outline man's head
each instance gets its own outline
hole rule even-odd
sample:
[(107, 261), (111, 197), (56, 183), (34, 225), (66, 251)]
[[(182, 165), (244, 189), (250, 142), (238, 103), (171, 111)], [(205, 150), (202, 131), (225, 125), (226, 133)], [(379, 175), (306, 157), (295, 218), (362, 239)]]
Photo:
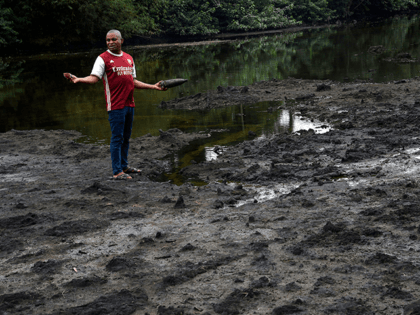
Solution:
[(106, 38), (106, 42), (108, 49), (112, 52), (116, 54), (120, 54), (121, 52), (121, 47), (124, 40), (123, 39), (120, 32), (117, 30), (111, 30), (107, 33)]

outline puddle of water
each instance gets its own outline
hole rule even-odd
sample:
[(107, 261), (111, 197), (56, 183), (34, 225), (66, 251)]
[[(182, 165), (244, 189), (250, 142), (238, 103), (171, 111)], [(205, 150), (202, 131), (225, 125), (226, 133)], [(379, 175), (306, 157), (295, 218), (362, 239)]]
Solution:
[[(247, 191), (253, 193), (257, 193), (254, 197), (247, 200), (242, 200), (237, 203), (234, 207), (239, 207), (245, 204), (254, 203), (256, 200), (259, 204), (267, 201), (272, 200), (282, 195), (290, 193), (294, 189), (298, 188), (300, 184), (279, 184), (268, 187), (264, 187), (255, 185), (247, 185), (242, 188)], [(236, 186), (236, 184), (231, 183), (230, 186)]]
[[(260, 138), (266, 138), (275, 133), (284, 132), (298, 132), (302, 130), (307, 130), (312, 129), (316, 133), (325, 133), (332, 129), (331, 127), (322, 122), (309, 119), (294, 113), (288, 110), (278, 110), (273, 114), (267, 112), (267, 108), (283, 104), (280, 102), (261, 102), (248, 107), (256, 113), (254, 114), (248, 110), (246, 111), (248, 115), (253, 115), (250, 123), (245, 113), (242, 117), (241, 115), (242, 130), (242, 134), (240, 134), (240, 130), (223, 130), (221, 133), (220, 131), (216, 141), (209, 140), (209, 145), (205, 145), (204, 149), (205, 160), (208, 161), (215, 160), (225, 149), (227, 145), (235, 144), (244, 140), (249, 139), (247, 131), (255, 131)], [(232, 131), (234, 132), (238, 132), (236, 140), (231, 138)], [(220, 112), (219, 116), (224, 116), (224, 114)]]
[(412, 148), (405, 150), (405, 154), (406, 153), (410, 155), (413, 155), (414, 158), (419, 159), (420, 159), (420, 148)]
[(212, 161), (217, 159), (223, 152), (227, 146), (234, 145), (250, 139), (249, 132), (254, 132), (259, 139), (267, 138), (277, 133), (299, 133), (299, 131), (312, 129), (317, 133), (324, 133), (330, 130), (331, 127), (319, 121), (308, 119), (289, 110), (279, 109), (283, 102), (261, 102), (245, 106), (241, 105), (225, 108), (215, 109), (205, 113), (201, 113), (188, 111), (177, 111), (180, 121), (173, 121), (178, 128), (185, 132), (191, 131), (198, 132), (206, 132), (212, 136), (192, 142), (191, 144), (172, 156), (172, 170), (160, 178), (160, 181), (169, 181), (175, 184), (180, 185), (187, 181), (191, 182), (195, 185), (202, 185), (206, 184), (199, 180), (191, 179), (184, 179), (178, 174), (179, 170), (191, 164), (193, 161), (199, 163), (205, 161)]
[(329, 125), (316, 120), (309, 119), (297, 114), (294, 114), (287, 110), (283, 110), (281, 114), (280, 121), (280, 125), (284, 126), (290, 126), (292, 132), (298, 132), (302, 130), (306, 130), (313, 129), (317, 133), (325, 133), (332, 129)]
[(215, 147), (206, 147), (205, 150), (205, 160), (208, 161), (216, 160), (220, 154), (222, 154), (226, 147), (224, 146), (219, 146)]

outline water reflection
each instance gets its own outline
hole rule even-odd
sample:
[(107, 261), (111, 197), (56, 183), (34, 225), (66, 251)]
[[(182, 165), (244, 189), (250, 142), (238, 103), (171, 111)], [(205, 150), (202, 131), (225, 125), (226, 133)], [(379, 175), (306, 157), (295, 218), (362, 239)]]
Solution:
[[(132, 137), (138, 137), (149, 133), (155, 136), (159, 135), (158, 129), (167, 130), (175, 127), (185, 132), (207, 132), (211, 137), (193, 143), (173, 156), (174, 172), (167, 177), (175, 182), (180, 181), (176, 171), (194, 161), (198, 162), (215, 159), (224, 147), (249, 139), (250, 131), (258, 137), (270, 137), (273, 133), (286, 132), (297, 132), (310, 129), (320, 133), (328, 131), (328, 127), (319, 122), (309, 120), (291, 111), (279, 108), (281, 103), (260, 103), (249, 106), (237, 106), (200, 112), (183, 110), (163, 110), (158, 107), (160, 102), (217, 89), (218, 86), (241, 86), (272, 78), (283, 79), (290, 77), (309, 79), (328, 79), (342, 81), (360, 79), (381, 82), (403, 79), (418, 76), (420, 72), (420, 62), (400, 63), (386, 61), (400, 53), (408, 53), (417, 59), (420, 46), (416, 32), (420, 27), (420, 17), (403, 17), (391, 19), (382, 23), (343, 28), (327, 28), (289, 34), (282, 34), (211, 44), (149, 48), (145, 47), (127, 47), (123, 48), (134, 57), (138, 79), (144, 82), (154, 83), (160, 80), (175, 78), (189, 79), (188, 83), (164, 92), (145, 90), (135, 90), (136, 110)], [(80, 141), (102, 144), (109, 144), (110, 132), (102, 84), (88, 85), (70, 84), (62, 76), (62, 72), (70, 72), (80, 76), (89, 75), (96, 58), (103, 50), (77, 54), (43, 55), (21, 58), (0, 58), (0, 132), (16, 129), (57, 129), (76, 130), (87, 136)], [(381, 53), (371, 53), (371, 46), (382, 46)]]
[(159, 180), (164, 181), (169, 181), (175, 184), (179, 185), (183, 184), (186, 180), (191, 182), (195, 185), (200, 185), (207, 184), (196, 179), (185, 179), (179, 173), (179, 171), (193, 162), (197, 163), (216, 160), (223, 152), (227, 146), (232, 145), (255, 138), (251, 133), (257, 135), (257, 139), (268, 138), (277, 133), (289, 133), (312, 129), (317, 133), (323, 133), (328, 131), (330, 127), (324, 123), (314, 120), (310, 120), (283, 108), (284, 102), (273, 101), (271, 102), (261, 102), (254, 104), (245, 106), (241, 105), (225, 108), (221, 108), (212, 110), (213, 117), (224, 117), (219, 126), (215, 121), (211, 129), (207, 128), (210, 124), (205, 114), (198, 115), (194, 121), (196, 129), (203, 129), (210, 137), (194, 141), (171, 157), (172, 169), (169, 173), (164, 174)]
[(222, 154), (225, 148), (226, 147), (222, 147), (216, 146), (218, 147), (206, 147), (205, 150), (205, 160), (208, 161), (216, 160), (220, 154)]
[[(328, 28), (289, 34), (279, 34), (224, 43), (215, 43), (203, 45), (175, 46), (163, 48), (124, 47), (134, 57), (138, 79), (150, 83), (177, 77), (189, 79), (188, 83), (164, 92), (141, 90), (135, 91), (136, 109), (133, 138), (147, 134), (158, 135), (158, 129), (167, 130), (175, 127), (185, 131), (201, 131), (218, 127), (229, 129), (233, 132), (227, 141), (240, 138), (237, 127), (241, 125), (245, 132), (250, 123), (245, 121), (240, 108), (224, 112), (211, 111), (204, 113), (183, 112), (159, 109), (158, 104), (163, 101), (216, 89), (219, 86), (241, 86), (272, 78), (283, 79), (290, 77), (309, 79), (331, 79), (340, 81), (361, 79), (379, 82), (413, 77), (419, 75), (420, 63), (399, 64), (385, 61), (387, 57), (392, 57), (401, 52), (406, 52), (417, 58), (420, 45), (416, 33), (420, 26), (420, 17), (401, 17), (378, 24), (344, 28)], [(78, 130), (88, 137), (89, 141), (109, 143), (110, 133), (105, 104), (102, 84), (88, 85), (70, 84), (62, 78), (62, 73), (68, 71), (80, 76), (88, 75), (97, 56), (101, 51), (97, 50), (79, 54), (43, 55), (24, 58), (4, 58), (0, 60), (0, 133), (12, 129), (69, 129)], [(253, 125), (252, 130), (261, 136), (268, 125), (273, 126), (271, 114), (266, 113), (267, 118), (259, 121), (258, 126)], [(383, 45), (383, 54), (369, 54), (369, 47)], [(293, 125), (305, 125), (305, 121), (295, 121)], [(286, 112), (281, 119), (289, 119)]]
[[(328, 132), (331, 128), (331, 126), (319, 121), (306, 118), (294, 113), (291, 111), (283, 109), (276, 109), (272, 115), (274, 115), (272, 124), (267, 124), (265, 128), (261, 130), (259, 138), (267, 138), (274, 134), (288, 132), (299, 133), (299, 131), (312, 129), (316, 133), (323, 133)], [(208, 161), (216, 160), (218, 156), (222, 154), (226, 147), (218, 144), (215, 146), (206, 146), (204, 149), (205, 160)], [(266, 109), (272, 109), (273, 105), (278, 106), (282, 104), (282, 102), (262, 102), (249, 106), (257, 113), (272, 112)], [(247, 138), (245, 133), (247, 129), (248, 123), (242, 106), (240, 106), (241, 113), (240, 118), (240, 122), (244, 136), (244, 140)], [(260, 119), (266, 119), (266, 115), (256, 116)], [(261, 124), (261, 122), (257, 122), (256, 125)], [(232, 117), (233, 122), (236, 117)]]
[(279, 119), (279, 126), (285, 128), (283, 127), (290, 126), (288, 131), (294, 132), (298, 132), (302, 130), (309, 130), (311, 129), (315, 131), (315, 133), (324, 133), (328, 132), (331, 128), (330, 126), (326, 124), (319, 121), (309, 119), (297, 114), (293, 114), (293, 112), (286, 110), (282, 110)]

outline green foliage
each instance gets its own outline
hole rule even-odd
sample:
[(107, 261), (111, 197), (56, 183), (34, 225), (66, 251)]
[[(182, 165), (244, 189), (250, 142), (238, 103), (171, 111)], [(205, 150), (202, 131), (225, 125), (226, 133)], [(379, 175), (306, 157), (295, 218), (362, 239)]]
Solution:
[(334, 11), (329, 8), (327, 0), (294, 0), (294, 6), (292, 10), (292, 15), (296, 20), (301, 21), (307, 23), (315, 23), (323, 21), (325, 22), (330, 20), (333, 16)]
[(113, 28), (120, 30), (125, 37), (144, 32), (154, 26), (153, 21), (137, 18), (145, 15), (138, 4), (130, 0), (23, 0), (19, 1), (9, 0), (4, 0), (4, 4), (11, 16), (10, 21), (16, 26), (15, 30), (24, 43), (29, 44), (45, 45), (46, 46), (59, 43), (63, 44), (67, 44), (71, 42), (99, 40), (98, 36), (105, 38), (106, 31)]
[(224, 30), (229, 31), (239, 31), (262, 30), (272, 28), (279, 28), (291, 25), (297, 23), (292, 19), (288, 18), (284, 13), (290, 8), (287, 6), (281, 8), (277, 6), (282, 4), (277, 1), (267, 0), (227, 0), (229, 1), (220, 2), (218, 8), (219, 19), (225, 21)]
[(99, 42), (109, 29), (119, 29), (126, 39), (134, 35), (172, 34), (179, 35), (209, 35), (223, 32), (277, 29), (302, 23), (324, 23), (337, 19), (347, 19), (355, 15), (359, 17), (379, 14), (388, 15), (402, 10), (419, 9), (420, 0), (18, 0), (0, 0), (0, 29), (2, 33), (0, 40), (0, 47), (16, 46), (19, 42), (28, 47), (40, 46), (47, 49), (54, 46), (67, 47), (73, 43)]
[(262, 30), (272, 28), (280, 28), (297, 23), (292, 19), (287, 17), (285, 13), (290, 7), (286, 1), (282, 0), (228, 0), (224, 1), (218, 0), (174, 0), (168, 10), (168, 16), (165, 30), (170, 33), (174, 33), (180, 35), (206, 35), (229, 31), (239, 31)]
[(328, 8), (335, 12), (334, 17), (341, 18), (348, 18), (354, 15), (359, 16), (365, 16), (387, 14), (391, 14), (402, 10), (419, 9), (420, 0), (335, 0), (337, 1), (328, 0)]
[(21, 42), (18, 38), (18, 34), (15, 30), (14, 28), (13, 13), (11, 9), (6, 7), (5, 8), (4, 0), (0, 1), (0, 30), (1, 34), (0, 39), (0, 47), (3, 47), (11, 44)]
[(135, 30), (134, 34), (139, 34), (143, 35), (150, 34), (156, 34), (162, 32), (160, 26), (165, 17), (167, 13), (167, 9), (171, 4), (170, 0), (134, 0), (134, 3), (137, 9), (137, 17), (135, 18), (141, 26), (141, 27)]
[(207, 0), (173, 0), (169, 5), (165, 27), (165, 31), (171, 33), (176, 33), (180, 35), (209, 35), (218, 33), (218, 20), (212, 16), (215, 11), (215, 7)]
[(365, 8), (369, 11), (375, 12), (376, 13), (385, 11), (390, 12), (405, 10), (418, 6), (418, 1), (416, 0), (366, 0)]
[(137, 19), (137, 8), (131, 0), (60, 0), (64, 2), (69, 1), (77, 1), (77, 5), (71, 10), (76, 18), (76, 27), (78, 35), (84, 35), (87, 29), (88, 30), (87, 34), (93, 35), (94, 37), (101, 36), (105, 37), (105, 33), (110, 29), (117, 29), (121, 31), (124, 37), (130, 36), (143, 27)]
[[(352, 15), (354, 7), (351, 6), (353, 6), (355, 1), (351, 0), (339, 0), (331, 1), (332, 0), (328, 1), (328, 8), (332, 14), (331, 18), (333, 19), (338, 18), (342, 19), (346, 19)], [(356, 0), (356, 3), (357, 1), (356, 7), (364, 2), (366, 0)]]
[[(6, 86), (13, 85), (21, 82), (20, 76), (23, 71), (23, 65), (24, 61), (14, 62), (16, 63), (10, 64), (11, 63), (4, 61), (1, 57), (0, 59), (0, 88), (2, 88)], [(1, 100), (0, 98), (0, 102), (1, 104)]]

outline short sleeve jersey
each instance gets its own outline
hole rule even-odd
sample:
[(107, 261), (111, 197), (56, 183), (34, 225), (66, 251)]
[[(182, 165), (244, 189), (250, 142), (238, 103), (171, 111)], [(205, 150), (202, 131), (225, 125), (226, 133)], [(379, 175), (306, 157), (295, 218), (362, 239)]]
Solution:
[(91, 74), (102, 78), (104, 87), (106, 101), (107, 111), (119, 109), (126, 107), (133, 107), (135, 106), (133, 94), (134, 90), (134, 83), (133, 79), (135, 76), (135, 68), (133, 58), (127, 53), (123, 52), (119, 55), (116, 55), (107, 50), (99, 56), (96, 62)]

